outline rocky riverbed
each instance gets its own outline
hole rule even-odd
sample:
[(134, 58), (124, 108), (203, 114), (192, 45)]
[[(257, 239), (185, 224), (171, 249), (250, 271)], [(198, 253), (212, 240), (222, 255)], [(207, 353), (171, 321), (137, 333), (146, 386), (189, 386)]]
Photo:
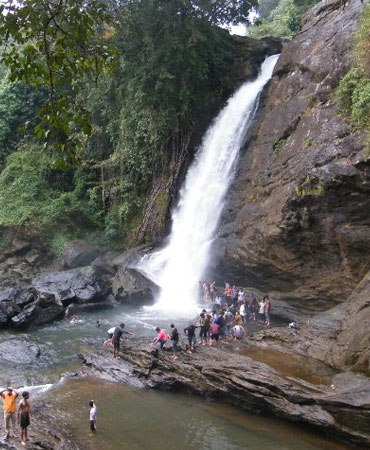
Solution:
[[(62, 318), (103, 308), (111, 308), (123, 302), (130, 304), (140, 305), (144, 302), (151, 303), (158, 288), (134, 268), (136, 262), (143, 254), (145, 247), (141, 247), (121, 253), (112, 252), (105, 248), (94, 246), (85, 241), (81, 240), (71, 243), (65, 250), (62, 263), (53, 265), (59, 270), (52, 270), (47, 266), (40, 266), (38, 275), (33, 272), (31, 277), (19, 282), (18, 277), (14, 278), (14, 274), (7, 277), (6, 289), (0, 290), (0, 328), (13, 328), (24, 329), (33, 326), (47, 324)], [(23, 244), (24, 251), (30, 248)], [(14, 260), (18, 257), (15, 249)], [(23, 253), (20, 259), (25, 259)]]
[(92, 344), (91, 351), (80, 355), (84, 363), (84, 368), (80, 371), (66, 376), (82, 376), (88, 374), (138, 387), (176, 391), (184, 391), (203, 396), (210, 400), (219, 400), (232, 404), (241, 409), (255, 413), (271, 415), (307, 425), (335, 438), (362, 448), (370, 448), (370, 435), (367, 430), (370, 417), (370, 381), (367, 377), (350, 373), (334, 374), (331, 385), (315, 384), (290, 376), (263, 363), (237, 353), (230, 350), (245, 344), (232, 343), (217, 349), (199, 346), (193, 355), (182, 351), (178, 360), (172, 360), (170, 352), (159, 352), (146, 343), (124, 346), (119, 359), (114, 360), (109, 350)]

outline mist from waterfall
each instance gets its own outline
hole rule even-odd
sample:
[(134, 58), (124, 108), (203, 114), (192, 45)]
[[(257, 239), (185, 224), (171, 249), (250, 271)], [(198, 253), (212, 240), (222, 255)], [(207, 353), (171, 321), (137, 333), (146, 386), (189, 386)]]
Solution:
[(188, 171), (178, 204), (172, 214), (172, 227), (167, 246), (163, 249), (145, 257), (138, 268), (162, 288), (158, 301), (153, 308), (180, 313), (191, 312), (196, 309), (198, 297), (198, 285), (209, 263), (211, 246), (224, 205), (225, 195), (233, 179), (240, 148), (243, 144), (247, 132), (252, 122), (259, 94), (271, 77), (279, 55), (267, 57), (261, 67), (260, 73), (254, 81), (244, 83), (230, 99), (208, 130), (198, 151), (194, 161)]

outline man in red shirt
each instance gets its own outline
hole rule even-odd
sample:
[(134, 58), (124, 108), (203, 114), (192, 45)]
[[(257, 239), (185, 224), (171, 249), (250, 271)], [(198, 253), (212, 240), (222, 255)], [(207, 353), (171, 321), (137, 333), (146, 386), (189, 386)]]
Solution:
[(15, 437), (16, 408), (16, 400), (19, 394), (10, 385), (8, 388), (0, 392), (0, 397), (2, 397), (4, 405), (3, 404), (4, 414), (5, 432), (4, 439), (10, 438), (10, 424), (12, 424), (14, 437)]
[(154, 330), (157, 332), (157, 336), (154, 340), (153, 342), (157, 344), (157, 348), (159, 349), (163, 349), (164, 344), (166, 343), (167, 337), (166, 331), (165, 329), (161, 329), (158, 327)]

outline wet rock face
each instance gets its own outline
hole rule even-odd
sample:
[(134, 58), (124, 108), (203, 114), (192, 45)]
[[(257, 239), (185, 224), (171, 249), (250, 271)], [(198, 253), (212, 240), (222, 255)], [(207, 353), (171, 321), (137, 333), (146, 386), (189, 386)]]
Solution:
[(366, 272), (370, 261), (370, 229), (368, 219), (370, 203), (370, 167), (363, 137), (360, 133), (354, 134), (344, 119), (337, 114), (334, 98), (334, 89), (348, 68), (350, 60), (351, 36), (356, 26), (358, 14), (362, 7), (360, 0), (352, 0), (344, 9), (339, 0), (328, 0), (319, 4), (308, 13), (301, 30), (293, 41), (285, 46), (276, 67), (272, 81), (264, 98), (258, 126), (254, 131), (249, 146), (242, 154), (234, 184), (228, 196), (215, 248), (215, 271), (243, 285), (252, 285), (264, 291), (276, 290), (280, 300), (286, 300), (301, 308), (307, 308), (312, 312), (322, 311), (345, 300)]

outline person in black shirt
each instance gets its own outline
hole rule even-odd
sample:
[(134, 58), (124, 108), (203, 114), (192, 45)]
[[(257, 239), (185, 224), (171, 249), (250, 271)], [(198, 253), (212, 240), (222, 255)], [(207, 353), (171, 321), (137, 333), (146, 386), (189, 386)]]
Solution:
[(172, 334), (168, 335), (169, 340), (170, 338), (172, 343), (172, 348), (173, 354), (172, 359), (176, 360), (179, 357), (175, 354), (178, 352), (178, 348), (179, 334), (177, 329), (174, 324), (169, 325), (171, 329), (171, 333)]
[(135, 336), (133, 335), (135, 334), (127, 331), (124, 331), (125, 324), (121, 322), (120, 326), (117, 326), (114, 330), (112, 338), (112, 342), (114, 350), (113, 354), (114, 358), (118, 358), (118, 356), (120, 348), (120, 340), (122, 336), (122, 334), (127, 334)]
[(191, 324), (189, 324), (189, 326), (184, 329), (184, 334), (188, 337), (189, 347), (189, 353), (193, 353), (191, 352), (194, 351), (194, 345), (196, 342), (195, 331), (197, 327), (195, 325)]

